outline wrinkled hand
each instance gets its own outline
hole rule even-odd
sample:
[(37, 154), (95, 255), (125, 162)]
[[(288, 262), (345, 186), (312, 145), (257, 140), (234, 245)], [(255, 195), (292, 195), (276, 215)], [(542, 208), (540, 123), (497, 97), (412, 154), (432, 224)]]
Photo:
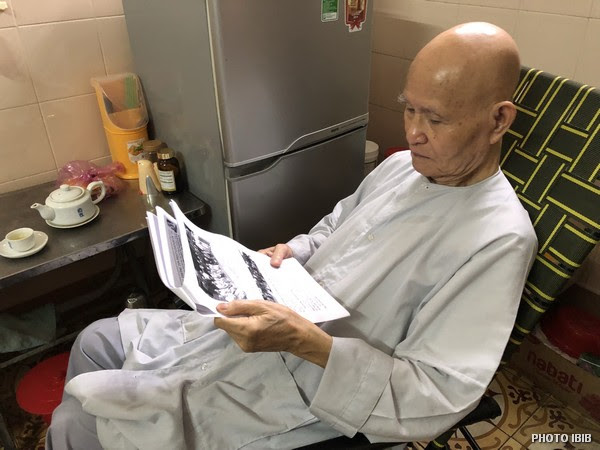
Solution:
[(217, 310), (226, 317), (213, 319), (215, 326), (226, 331), (244, 352), (279, 351), (287, 351), (325, 368), (332, 344), (332, 337), (323, 331), (317, 326), (286, 307), (275, 303), (262, 300), (250, 301), (242, 300), (219, 304)]
[(258, 252), (266, 255), (272, 258), (270, 262), (273, 267), (280, 267), (283, 260), (284, 259), (292, 257), (293, 255), (292, 249), (286, 244), (278, 244), (269, 248), (259, 250)]

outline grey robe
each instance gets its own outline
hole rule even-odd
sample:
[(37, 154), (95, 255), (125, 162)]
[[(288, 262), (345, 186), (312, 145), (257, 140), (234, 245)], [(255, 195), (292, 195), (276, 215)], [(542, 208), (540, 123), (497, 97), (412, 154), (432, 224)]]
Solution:
[(354, 194), (342, 201), (308, 233), (289, 241), (295, 255), (322, 285), (350, 311), (350, 317), (321, 325), (334, 339), (326, 370), (286, 353), (242, 354), (223, 332), (213, 329), (211, 321), (185, 311), (125, 311), (119, 318), (126, 358), (124, 370), (84, 373), (68, 383), (67, 391), (82, 401), (84, 410), (97, 416), (98, 437), (106, 448), (195, 448), (199, 449), (288, 448), (342, 434), (364, 433), (373, 441), (411, 441), (435, 437), (473, 409), (495, 373), (515, 317), (526, 275), (534, 258), (537, 242), (529, 219), (502, 172), (469, 187), (450, 187), (433, 184), (414, 170), (407, 152), (393, 155), (368, 176)]

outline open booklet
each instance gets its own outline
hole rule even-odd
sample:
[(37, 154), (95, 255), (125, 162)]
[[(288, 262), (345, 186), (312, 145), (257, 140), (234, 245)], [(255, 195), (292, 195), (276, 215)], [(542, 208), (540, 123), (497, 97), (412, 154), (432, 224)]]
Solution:
[(146, 212), (150, 236), (159, 275), (164, 284), (195, 311), (208, 316), (221, 316), (216, 310), (217, 304), (237, 299), (263, 299), (285, 305), (312, 322), (322, 322), (349, 316), (348, 312), (326, 291), (322, 288), (294, 258), (285, 259), (280, 268), (272, 268), (269, 257), (249, 249), (225, 236), (208, 232), (198, 227), (185, 217), (175, 202), (171, 200), (170, 204), (174, 217), (160, 207), (156, 207), (156, 214)]

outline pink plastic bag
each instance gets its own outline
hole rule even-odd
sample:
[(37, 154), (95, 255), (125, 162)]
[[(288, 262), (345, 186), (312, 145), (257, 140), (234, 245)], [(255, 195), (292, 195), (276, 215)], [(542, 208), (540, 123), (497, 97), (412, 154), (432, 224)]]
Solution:
[(124, 181), (117, 177), (117, 173), (125, 173), (125, 166), (119, 162), (114, 162), (105, 166), (100, 167), (90, 161), (76, 160), (68, 163), (58, 170), (58, 174), (57, 185), (66, 184), (86, 188), (92, 181), (103, 181), (106, 188), (106, 198), (115, 195), (120, 191), (124, 189), (126, 185)]

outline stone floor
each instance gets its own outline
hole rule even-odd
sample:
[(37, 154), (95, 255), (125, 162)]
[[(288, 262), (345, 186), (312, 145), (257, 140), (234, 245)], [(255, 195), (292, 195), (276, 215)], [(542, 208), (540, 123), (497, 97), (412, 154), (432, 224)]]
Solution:
[[(563, 449), (600, 450), (600, 425), (570, 408), (533, 384), (526, 376), (519, 374), (511, 367), (500, 369), (488, 389), (488, 395), (492, 395), (501, 407), (502, 415), (492, 421), (475, 424), (468, 428), (482, 449), (491, 450), (548, 450)], [(532, 443), (533, 433), (590, 433), (594, 442), (585, 444), (563, 443), (546, 444)], [(459, 433), (449, 442), (451, 450), (470, 450), (469, 443)]]

